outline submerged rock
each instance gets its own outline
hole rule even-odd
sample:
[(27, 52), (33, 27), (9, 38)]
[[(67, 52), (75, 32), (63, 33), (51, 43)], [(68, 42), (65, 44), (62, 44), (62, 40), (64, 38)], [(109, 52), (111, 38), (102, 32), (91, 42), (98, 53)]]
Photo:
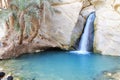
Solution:
[(119, 66), (117, 67), (107, 71), (104, 71), (99, 74), (97, 74), (97, 76), (93, 79), (96, 80), (120, 80), (120, 70)]
[(108, 72), (108, 71), (104, 73), (99, 76), (100, 77), (95, 78), (95, 80), (120, 80), (120, 72)]

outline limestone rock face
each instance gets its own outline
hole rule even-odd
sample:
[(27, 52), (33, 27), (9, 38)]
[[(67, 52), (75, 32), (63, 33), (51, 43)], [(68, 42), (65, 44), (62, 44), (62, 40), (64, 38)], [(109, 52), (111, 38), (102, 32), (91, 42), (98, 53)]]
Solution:
[[(4, 59), (14, 57), (16, 57), (24, 53), (38, 52), (39, 51), (44, 50), (48, 48), (52, 48), (57, 47), (59, 48), (68, 50), (71, 46), (73, 47), (81, 35), (83, 30), (86, 19), (91, 12), (95, 11), (96, 13), (96, 17), (94, 25), (95, 25), (95, 29), (94, 46), (94, 52), (99, 53), (106, 55), (111, 55), (120, 56), (120, 48), (119, 50), (120, 44), (120, 0), (52, 0), (50, 4), (54, 12), (52, 13), (48, 11), (47, 12), (46, 16), (45, 14), (45, 21), (43, 20), (41, 24), (42, 25), (39, 30), (38, 36), (34, 39), (32, 43), (28, 43), (24, 41), (22, 45), (17, 45), (17, 42), (15, 38), (12, 38), (17, 35), (7, 36), (9, 37), (7, 43), (3, 43), (2, 46), (1, 48), (0, 46), (0, 59)], [(0, 40), (2, 40), (2, 37), (5, 36), (5, 29), (1, 29), (2, 25), (4, 28), (5, 24), (4, 26), (0, 21), (1, 25), (0, 23)], [(0, 44), (1, 46), (2, 41), (0, 41), (1, 42)], [(13, 34), (16, 32), (12, 32)], [(52, 15), (48, 15), (48, 14), (50, 14)], [(11, 38), (12, 40), (9, 39)]]
[(67, 45), (69, 47), (71, 39), (72, 32), (75, 26), (78, 19), (79, 13), (82, 8), (82, 3), (78, 2), (74, 2), (76, 3), (62, 5), (58, 6), (53, 6), (54, 9), (60, 12), (61, 13), (55, 13), (57, 14), (53, 15), (51, 28), (50, 33), (53, 38), (54, 39), (58, 41), (56, 42), (60, 42), (59, 43), (66, 46), (67, 49)]
[[(60, 4), (61, 3), (57, 4), (56, 4), (57, 2), (52, 4), (52, 7), (55, 11), (52, 16), (48, 19), (48, 17), (46, 17), (46, 24), (44, 26), (40, 28), (41, 32), (40, 30), (40, 34), (51, 40), (52, 40), (58, 44), (62, 46), (59, 47), (63, 49), (68, 49), (70, 46), (71, 42), (71, 38), (72, 32), (76, 24), (78, 19), (79, 13), (81, 10), (83, 5), (82, 2), (80, 2), (75, 0), (70, 0), (68, 4), (67, 2), (69, 1), (67, 0), (61, 0), (64, 1)], [(74, 1), (74, 4), (73, 2)]]
[(83, 16), (82, 18), (81, 14), (78, 19), (78, 21), (72, 32), (71, 39), (71, 45), (73, 48), (77, 49), (78, 45), (77, 45), (79, 41), (79, 39), (82, 33), (84, 26), (85, 20)]
[[(120, 1), (118, 0), (99, 0), (102, 2), (100, 3), (96, 1), (98, 0), (94, 1), (96, 0), (92, 0), (94, 5), (95, 5), (96, 9), (96, 13), (95, 28), (95, 35), (94, 48), (95, 52), (100, 53), (104, 55), (109, 55), (120, 56), (120, 48), (119, 50), (120, 46), (120, 12), (119, 14), (120, 8), (119, 10), (120, 6)], [(97, 5), (98, 3), (99, 5), (99, 6)]]
[(4, 38), (6, 31), (5, 27), (2, 26), (4, 26), (4, 22), (0, 21), (1, 25), (0, 23), (0, 40), (1, 40), (3, 36)]
[[(70, 47), (71, 41), (72, 32), (77, 22), (79, 14), (82, 8), (83, 4), (81, 0), (56, 0), (52, 2), (51, 1), (51, 6), (54, 11), (55, 12), (51, 13), (48, 11), (45, 16), (45, 21), (43, 20), (41, 24), (42, 26), (40, 27), (38, 36), (34, 39), (32, 43), (29, 43), (24, 40), (22, 45), (18, 45), (17, 42), (17, 41), (14, 36), (17, 36), (15, 35), (8, 35), (9, 39), (6, 39), (7, 41), (7, 43), (4, 43), (5, 40), (4, 40), (0, 42), (4, 45), (0, 47), (0, 59), (5, 59), (13, 57), (16, 57), (24, 53), (29, 53), (36, 52), (47, 49), (47, 48), (51, 48), (58, 47), (62, 49), (66, 49), (66, 50)], [(11, 34), (16, 34), (15, 32), (11, 32)], [(13, 39), (10, 40), (10, 38), (11, 38)], [(47, 15), (50, 14), (52, 15)]]

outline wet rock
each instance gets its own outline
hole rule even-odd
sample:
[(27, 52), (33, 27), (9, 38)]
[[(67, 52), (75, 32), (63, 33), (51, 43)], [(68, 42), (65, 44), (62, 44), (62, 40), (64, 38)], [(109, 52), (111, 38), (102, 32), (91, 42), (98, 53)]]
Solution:
[(115, 72), (117, 73), (113, 73), (111, 77), (115, 80), (120, 80), (120, 72)]
[(13, 80), (13, 76), (9, 76), (8, 75), (7, 80)]
[(106, 76), (112, 76), (112, 73), (108, 72), (107, 71)]
[(0, 79), (2, 79), (5, 75), (5, 73), (4, 72), (0, 72)]
[(104, 71), (98, 75), (97, 74), (96, 78), (93, 79), (96, 80), (120, 80), (120, 69), (113, 69), (109, 71)]

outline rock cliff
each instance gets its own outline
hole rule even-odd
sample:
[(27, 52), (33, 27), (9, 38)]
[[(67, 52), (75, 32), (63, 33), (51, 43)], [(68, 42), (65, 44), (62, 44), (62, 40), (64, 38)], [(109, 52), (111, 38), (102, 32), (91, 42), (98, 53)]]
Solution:
[(92, 4), (94, 5), (96, 9), (96, 13), (95, 28), (95, 32), (94, 51), (98, 53), (100, 53), (104, 55), (109, 55), (120, 56), (120, 49), (119, 51), (120, 43), (120, 1), (118, 0), (92, 0)]
[(71, 42), (71, 38), (72, 32), (77, 22), (79, 14), (83, 6), (82, 1), (78, 0), (60, 0), (62, 1), (53, 0), (50, 4), (51, 7), (53, 11), (53, 13), (46, 11), (45, 18), (45, 20), (41, 21), (41, 27), (40, 25), (38, 33), (37, 35), (31, 43), (30, 43), (24, 38), (23, 42), (19, 46), (18, 41), (18, 33), (15, 31), (9, 31), (9, 33), (6, 33), (6, 28), (4, 24), (0, 26), (2, 26), (4, 28), (4, 32), (2, 32), (3, 36), (1, 34), (1, 40), (0, 55), (0, 59), (5, 59), (15, 57), (17, 57), (22, 54), (25, 53), (40, 52), (38, 51), (44, 50), (49, 48), (53, 48), (57, 47), (59, 48), (68, 50), (70, 46)]
[[(84, 19), (86, 19), (87, 16), (88, 16), (92, 11), (95, 11), (96, 12), (96, 19), (95, 19), (94, 25), (95, 25), (95, 30), (94, 34), (96, 35), (94, 36), (94, 51), (95, 53), (100, 53), (104, 55), (120, 56), (120, 50), (119, 50), (119, 47), (120, 47), (120, 1), (119, 0), (84, 0), (82, 10), (80, 11), (80, 18), (78, 20), (79, 20), (79, 23), (77, 23), (78, 25), (75, 27), (75, 31), (73, 29), (74, 32), (72, 37), (76, 36), (75, 38), (74, 37), (72, 41), (74, 41), (74, 39), (76, 40), (77, 37), (78, 35), (77, 33), (75, 33), (77, 30), (79, 33), (82, 33), (80, 31), (78, 31), (79, 29), (81, 30), (83, 28), (84, 25), (81, 24), (84, 24)], [(79, 26), (79, 29), (77, 28), (76, 27)]]
[(25, 40), (24, 39), (23, 44), (19, 45), (17, 43), (17, 35), (15, 31), (11, 32), (7, 38), (7, 40), (5, 37), (7, 33), (6, 34), (6, 29), (4, 24), (3, 23), (1, 18), (0, 23), (1, 23), (0, 32), (0, 39), (1, 43), (0, 52), (0, 59), (4, 59), (14, 57), (16, 57), (24, 53), (27, 53), (36, 52), (50, 48), (54, 48), (56, 47), (67, 50), (71, 48), (70, 47), (75, 45), (75, 43), (80, 36), (82, 32), (84, 25), (85, 21), (87, 17), (91, 12), (96, 11), (95, 28), (94, 47), (94, 52), (99, 53), (106, 55), (113, 55), (120, 56), (120, 49), (119, 51), (120, 43), (120, 0), (53, 0), (50, 4), (50, 5), (54, 11), (53, 14), (49, 13), (49, 10), (45, 16), (45, 21), (42, 21), (41, 25), (38, 32), (37, 37), (30, 43), (29, 43)]

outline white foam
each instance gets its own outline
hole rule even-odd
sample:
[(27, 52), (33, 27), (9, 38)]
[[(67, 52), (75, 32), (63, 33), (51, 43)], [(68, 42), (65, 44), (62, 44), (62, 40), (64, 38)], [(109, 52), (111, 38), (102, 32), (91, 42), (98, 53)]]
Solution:
[(70, 53), (80, 54), (85, 55), (90, 54), (90, 52), (84, 51), (70, 51)]

